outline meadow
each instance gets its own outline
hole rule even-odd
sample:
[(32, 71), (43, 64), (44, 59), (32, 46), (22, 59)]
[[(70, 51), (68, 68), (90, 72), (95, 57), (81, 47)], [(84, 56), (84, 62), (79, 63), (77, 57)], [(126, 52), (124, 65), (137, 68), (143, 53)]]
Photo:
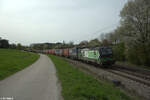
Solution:
[(34, 53), (22, 51), (20, 50), (4, 49), (0, 49), (0, 80), (1, 80), (21, 70), (35, 62), (39, 57), (39, 55)]

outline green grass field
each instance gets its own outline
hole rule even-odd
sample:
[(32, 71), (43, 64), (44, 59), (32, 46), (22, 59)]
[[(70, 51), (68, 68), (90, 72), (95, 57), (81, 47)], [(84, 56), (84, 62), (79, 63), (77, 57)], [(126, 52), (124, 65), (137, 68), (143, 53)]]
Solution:
[(26, 52), (17, 50), (5, 49), (0, 49), (0, 80), (4, 79), (4, 78), (9, 76), (14, 73), (26, 67), (36, 61), (39, 57), (39, 55), (37, 54)]
[(86, 74), (80, 71), (76, 68), (71, 65), (65, 60), (62, 58), (56, 56), (50, 55), (49, 56), (52, 60), (55, 65), (57, 70), (57, 74), (60, 81), (61, 81), (62, 89), (62, 95), (64, 98), (64, 100), (131, 100), (124, 92), (119, 89), (114, 87), (112, 84), (108, 83), (104, 84), (104, 82), (101, 82), (95, 79), (95, 78), (88, 74)]

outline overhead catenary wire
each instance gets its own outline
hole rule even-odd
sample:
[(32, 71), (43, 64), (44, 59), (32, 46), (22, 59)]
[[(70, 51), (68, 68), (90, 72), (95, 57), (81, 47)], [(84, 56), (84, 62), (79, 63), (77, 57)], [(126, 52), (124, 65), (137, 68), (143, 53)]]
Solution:
[[(98, 36), (94, 36), (97, 35), (101, 35), (98, 33), (101, 33), (105, 31), (106, 30), (111, 30), (109, 29), (113, 28), (113, 30), (110, 31), (113, 31), (114, 30), (114, 27), (116, 27), (120, 24), (118, 23), (114, 23), (116, 24), (112, 24), (106, 27), (104, 27), (94, 32), (83, 35), (85, 36), (80, 37), (80, 39), (79, 38), (76, 40), (79, 40), (83, 37), (87, 39), (83, 39), (86, 40), (90, 40), (96, 38), (100, 37)], [(89, 39), (89, 37), (90, 37), (90, 38)], [(94, 38), (91, 38), (92, 37)]]
[(110, 31), (113, 31), (114, 29), (114, 27), (116, 27), (120, 24), (116, 23), (115, 24), (111, 24), (111, 25), (100, 29), (92, 33), (86, 35), (86, 36), (95, 37), (93, 38), (99, 37), (94, 35), (100, 35), (100, 33), (102, 33), (107, 30), (111, 30), (109, 29), (113, 28), (113, 30)]
[(97, 34), (101, 32), (102, 32), (107, 29), (107, 30), (114, 27), (114, 25), (118, 25), (118, 23), (114, 24), (113, 24), (110, 26), (105, 27), (96, 31), (96, 32), (90, 34)]

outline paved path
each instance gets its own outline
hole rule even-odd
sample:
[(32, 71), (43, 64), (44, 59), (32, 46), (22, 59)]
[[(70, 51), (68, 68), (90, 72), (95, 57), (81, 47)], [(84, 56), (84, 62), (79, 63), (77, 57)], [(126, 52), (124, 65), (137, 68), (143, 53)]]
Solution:
[(0, 81), (0, 98), (3, 97), (13, 97), (14, 99), (15, 100), (60, 100), (60, 92), (58, 86), (56, 74), (55, 68), (52, 62), (47, 56), (43, 55), (41, 55), (38, 61), (37, 61), (32, 65), (17, 73), (9, 77), (4, 80)]

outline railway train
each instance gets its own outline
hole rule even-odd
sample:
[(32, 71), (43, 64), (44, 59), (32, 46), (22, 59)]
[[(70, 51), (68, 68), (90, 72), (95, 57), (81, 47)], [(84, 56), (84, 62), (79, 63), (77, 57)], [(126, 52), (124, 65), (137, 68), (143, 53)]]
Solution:
[(103, 65), (101, 66), (109, 65), (113, 65), (115, 62), (115, 58), (114, 60), (113, 55), (112, 49), (113, 48), (109, 47), (104, 46), (106, 47), (102, 47), (88, 48), (75, 48), (77, 47), (72, 48), (58, 49), (54, 49), (44, 50), (43, 53), (50, 54), (54, 55), (61, 56), (77, 60), (80, 60), (85, 62), (89, 62), (94, 64)]

